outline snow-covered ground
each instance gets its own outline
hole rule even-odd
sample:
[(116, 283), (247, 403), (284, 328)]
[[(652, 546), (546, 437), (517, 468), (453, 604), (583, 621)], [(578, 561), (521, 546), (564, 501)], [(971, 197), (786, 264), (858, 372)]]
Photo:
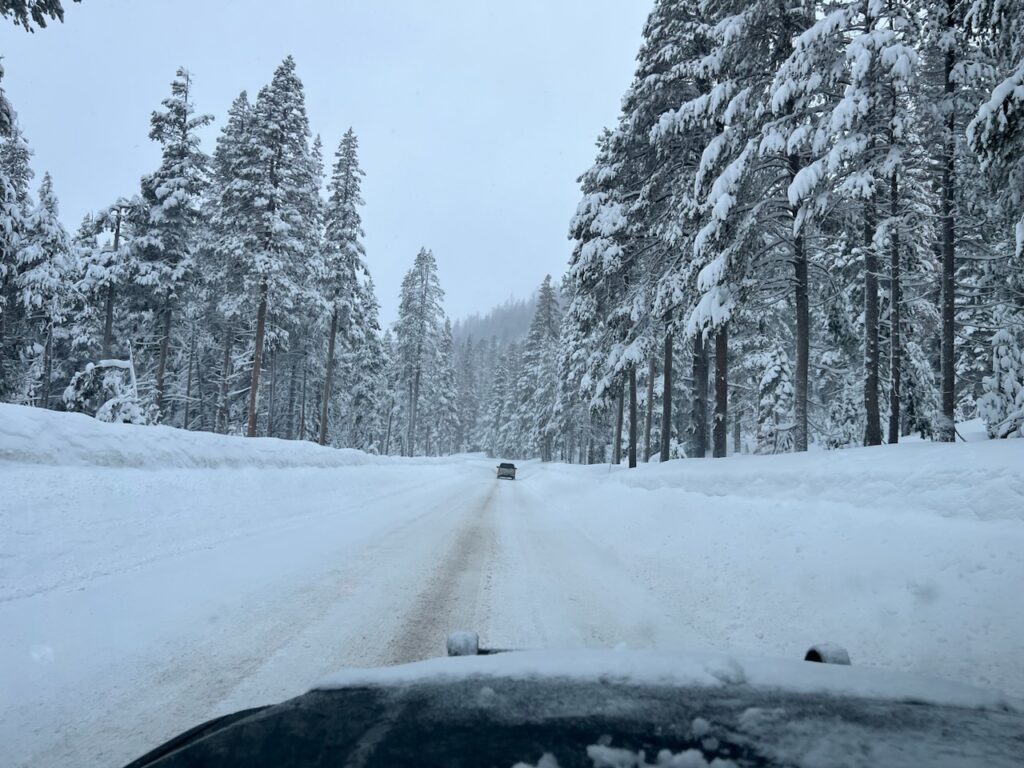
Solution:
[(496, 482), (492, 461), (476, 456), (426, 460), (383, 459), (307, 445), (101, 424), (85, 417), (0, 405), (0, 765), (117, 765), (211, 715), (295, 695), (334, 670), (417, 660), (441, 654), (448, 630), (473, 627), (492, 646), (682, 648), (798, 658), (813, 641), (834, 640), (848, 647), (854, 664), (914, 672), (1024, 694), (1024, 617), (1019, 596), (1024, 579), (1024, 441), (980, 441), (957, 445), (913, 444), (802, 455), (674, 462), (637, 469), (523, 464), (517, 482)]

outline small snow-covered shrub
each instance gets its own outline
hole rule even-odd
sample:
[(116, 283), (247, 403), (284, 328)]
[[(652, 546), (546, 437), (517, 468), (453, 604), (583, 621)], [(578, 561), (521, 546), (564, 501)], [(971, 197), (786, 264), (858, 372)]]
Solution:
[(978, 413), (985, 420), (989, 436), (993, 438), (1024, 437), (1024, 352), (1014, 335), (1005, 328), (995, 333), (992, 339), (992, 374), (982, 380), (984, 393), (978, 401)]
[(792, 452), (794, 444), (793, 422), (794, 392), (789, 356), (782, 350), (776, 347), (763, 355), (762, 370), (758, 384), (758, 417), (757, 452), (763, 454)]
[(95, 415), (99, 421), (119, 423), (148, 424), (151, 420), (149, 411), (139, 400), (132, 382), (131, 363), (120, 361), (104, 361), (99, 365), (88, 363), (83, 371), (76, 372), (62, 396), (67, 410)]

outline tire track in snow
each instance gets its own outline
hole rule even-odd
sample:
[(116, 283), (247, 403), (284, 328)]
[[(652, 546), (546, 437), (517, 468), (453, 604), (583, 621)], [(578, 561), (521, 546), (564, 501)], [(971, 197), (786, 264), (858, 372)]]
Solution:
[(425, 659), (443, 654), (448, 633), (458, 629), (474, 629), (486, 624), (490, 607), (487, 599), (492, 577), (490, 572), (496, 550), (493, 503), (497, 485), (487, 493), (482, 502), (470, 505), (450, 547), (438, 560), (410, 611), (403, 619), (382, 660), (383, 664), (398, 664)]

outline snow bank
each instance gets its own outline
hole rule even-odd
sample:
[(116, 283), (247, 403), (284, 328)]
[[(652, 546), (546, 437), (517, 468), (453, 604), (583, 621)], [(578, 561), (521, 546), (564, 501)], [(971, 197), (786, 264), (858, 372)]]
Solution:
[(608, 615), (628, 614), (635, 625), (678, 627), (681, 645), (793, 658), (824, 637), (847, 647), (854, 665), (893, 669), (963, 681), (1024, 695), (1024, 619), (1019, 595), (1024, 576), (1024, 440), (987, 441), (950, 444), (920, 442), (799, 455), (737, 456), (726, 459), (680, 460), (636, 468), (537, 465), (523, 480), (544, 499), (544, 526), (565, 528), (604, 556), (607, 571), (618, 567), (660, 601), (641, 610), (636, 595), (626, 601), (613, 590), (605, 600)]
[[(0, 404), (0, 461), (47, 465), (125, 467), (156, 469), (188, 468), (273, 467), (340, 467), (394, 462), (394, 458), (377, 456), (354, 450), (323, 447), (307, 441), (291, 441), (274, 438), (246, 438), (177, 429), (172, 427), (104, 423), (83, 414), (54, 412), (25, 406)], [(445, 459), (418, 458), (401, 460), (417, 463), (444, 463)]]
[(848, 667), (782, 659), (748, 657), (710, 653), (620, 650), (574, 650), (570, 651), (528, 651), (479, 656), (434, 659), (399, 666), (368, 669), (349, 669), (327, 676), (314, 687), (323, 690), (367, 686), (391, 686), (432, 681), (460, 680), (472, 677), (526, 679), (567, 679), (697, 687), (744, 685), (803, 693), (819, 693), (953, 706), (1024, 712), (1024, 700), (1010, 698), (1000, 693), (954, 682), (877, 669)]
[[(797, 454), (729, 456), (728, 460), (678, 460), (661, 464), (642, 465), (635, 471), (612, 467), (609, 480), (627, 487), (646, 490), (675, 489), (712, 497), (740, 497), (759, 500), (796, 500), (800, 503), (843, 504), (897, 515), (911, 513), (958, 518), (1024, 520), (1024, 440), (984, 440), (977, 442), (947, 444), (917, 441), (902, 444)], [(593, 475), (609, 474), (607, 466), (589, 469)]]

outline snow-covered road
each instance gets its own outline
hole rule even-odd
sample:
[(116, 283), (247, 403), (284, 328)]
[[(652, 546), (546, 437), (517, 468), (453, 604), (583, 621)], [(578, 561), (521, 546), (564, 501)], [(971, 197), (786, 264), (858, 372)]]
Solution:
[(49, 435), (71, 423), (76, 434), (47, 450), (38, 431), (0, 422), (0, 765), (119, 765), (182, 730), (214, 715), (299, 694), (324, 675), (344, 667), (393, 664), (440, 655), (450, 629), (473, 628), (493, 647), (606, 647), (718, 649), (795, 658), (812, 642), (830, 638), (847, 644), (856, 664), (910, 670), (1024, 694), (1024, 626), (1017, 593), (1024, 579), (1024, 440), (954, 447), (922, 444), (804, 456), (751, 457), (625, 469), (524, 463), (516, 482), (496, 481), (492, 461), (473, 456), (439, 460), (385, 460), (285, 443), (190, 435), (156, 428), (118, 432), (88, 420), (42, 424)]

